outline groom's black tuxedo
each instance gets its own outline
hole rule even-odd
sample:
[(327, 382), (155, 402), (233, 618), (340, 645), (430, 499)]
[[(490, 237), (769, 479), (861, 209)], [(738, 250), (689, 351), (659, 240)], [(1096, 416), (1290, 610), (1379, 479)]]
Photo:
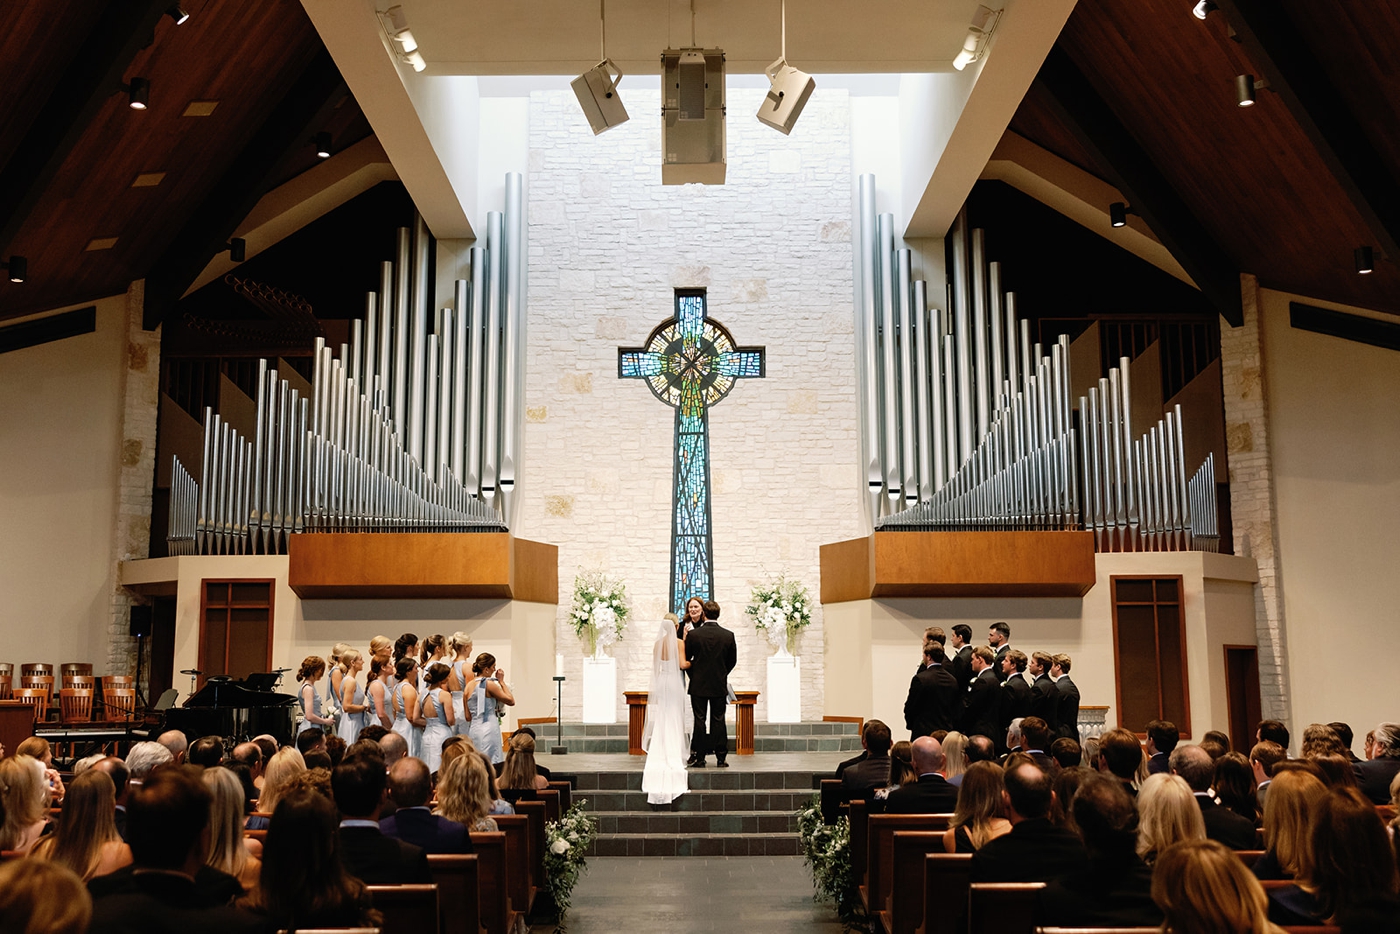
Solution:
[(712, 620), (707, 620), (686, 635), (686, 658), (690, 663), (688, 692), (691, 696), (695, 720), (691, 745), (693, 757), (703, 760), (708, 753), (713, 752), (722, 763), (727, 755), (727, 733), (724, 719), (728, 676), (738, 662), (734, 634)]

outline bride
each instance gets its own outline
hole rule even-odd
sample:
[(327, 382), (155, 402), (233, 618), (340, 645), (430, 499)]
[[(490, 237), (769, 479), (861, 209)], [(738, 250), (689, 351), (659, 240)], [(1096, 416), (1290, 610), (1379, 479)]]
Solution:
[(642, 744), (647, 756), (642, 779), (642, 788), (651, 804), (668, 804), (688, 790), (685, 762), (689, 752), (690, 720), (686, 715), (686, 693), (681, 670), (690, 666), (685, 657), (684, 642), (677, 638), (673, 624), (663, 621), (653, 647), (653, 665)]

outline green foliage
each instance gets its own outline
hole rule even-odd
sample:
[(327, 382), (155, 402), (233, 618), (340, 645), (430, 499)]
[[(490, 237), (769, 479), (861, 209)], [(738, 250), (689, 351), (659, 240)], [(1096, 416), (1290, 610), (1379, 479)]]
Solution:
[(868, 930), (870, 919), (860, 901), (851, 853), (849, 819), (841, 817), (836, 824), (828, 825), (823, 821), (819, 795), (814, 795), (809, 803), (797, 812), (798, 834), (806, 865), (811, 868), (815, 891), (813, 900), (829, 902), (834, 905), (839, 919), (846, 930)]
[(563, 920), (571, 904), (572, 891), (586, 868), (586, 851), (597, 835), (597, 821), (585, 812), (586, 799), (581, 799), (570, 807), (559, 820), (546, 823), (546, 850), (544, 856), (545, 888), (557, 909), (559, 917), (558, 930), (561, 934), (565, 931)]
[(753, 620), (756, 627), (775, 647), (786, 647), (789, 652), (795, 654), (796, 640), (801, 631), (812, 623), (811, 598), (808, 589), (800, 582), (780, 575), (777, 579), (754, 586), (751, 592), (751, 602), (745, 609), (746, 615)]
[(579, 572), (575, 579), (573, 600), (569, 621), (577, 636), (587, 642), (589, 655), (594, 654), (599, 645), (606, 646), (623, 638), (623, 629), (630, 611), (626, 587), (623, 582), (608, 577), (599, 571)]

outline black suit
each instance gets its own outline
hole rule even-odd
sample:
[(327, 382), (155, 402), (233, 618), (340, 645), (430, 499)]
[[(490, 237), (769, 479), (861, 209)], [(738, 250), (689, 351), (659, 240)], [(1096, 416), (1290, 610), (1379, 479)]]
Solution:
[(1356, 763), (1352, 768), (1357, 778), (1360, 792), (1376, 804), (1390, 804), (1389, 786), (1395, 775), (1400, 772), (1400, 758), (1384, 757)]
[(1000, 746), (1004, 742), (1005, 730), (1000, 730), (1002, 740), (998, 741), (998, 710), (1001, 697), (1001, 690), (992, 669), (988, 667), (983, 669), (970, 683), (963, 716), (963, 733), (968, 736), (981, 735), (991, 738)]
[(943, 814), (952, 813), (955, 809), (959, 790), (938, 773), (921, 775), (917, 782), (904, 785), (890, 792), (885, 803), (885, 814), (916, 814), (920, 813)]
[(1201, 810), (1207, 838), (1221, 843), (1233, 850), (1253, 850), (1256, 844), (1256, 831), (1253, 822), (1228, 808), (1223, 807), (1207, 796), (1196, 794), (1196, 800)]
[(1086, 869), (1049, 883), (1041, 893), (1037, 923), (1045, 926), (1094, 928), (1099, 927), (1160, 927), (1164, 916), (1150, 896), (1152, 870), (1134, 854), (1116, 858), (1091, 858)]
[(947, 667), (936, 662), (918, 672), (911, 681), (909, 692), (904, 709), (906, 726), (911, 732), (911, 739), (927, 736), (936, 730), (950, 731), (954, 729), (961, 714), (962, 688)]
[(114, 820), (118, 834), (124, 840), (126, 839), (127, 819), (127, 811), (124, 805), (118, 805), (115, 807)]
[(950, 658), (949, 667), (959, 685), (964, 686), (969, 682), (973, 675), (971, 667), (972, 646), (965, 644)]
[(868, 757), (868, 753), (864, 749), (860, 754), (850, 759), (842, 761), (836, 768), (834, 777), (839, 780), (843, 778), (845, 770), (861, 762), (865, 761)]
[(992, 668), (995, 676), (999, 683), (1005, 681), (1008, 676), (1003, 670), (1003, 661), (1008, 652), (1010, 651), (1009, 644), (1004, 643), (995, 650), (995, 656)]
[(474, 852), (467, 829), (462, 824), (434, 814), (426, 807), (400, 808), (395, 814), (380, 821), (381, 832), (386, 836), (404, 841), (418, 847), (431, 854), (464, 854)]
[(712, 620), (706, 620), (685, 638), (686, 659), (690, 662), (688, 691), (695, 719), (691, 747), (693, 757), (702, 760), (712, 751), (721, 762), (727, 758), (727, 732), (725, 722), (725, 708), (728, 691), (728, 676), (738, 662), (734, 634)]
[(886, 787), (889, 783), (891, 764), (889, 754), (878, 756), (871, 756), (844, 769), (841, 779), (843, 800), (872, 800), (874, 790)]
[(1078, 723), (1080, 700), (1080, 691), (1067, 673), (1054, 683), (1059, 695), (1057, 716), (1059, 727), (1059, 735), (1080, 742)]
[(970, 869), (972, 882), (1045, 882), (1080, 871), (1085, 867), (1086, 855), (1079, 837), (1070, 831), (1057, 827), (1044, 818), (1024, 820), (1012, 827), (1011, 832), (988, 842), (973, 855)]
[(350, 873), (369, 885), (394, 885), (432, 882), (425, 851), (420, 847), (386, 836), (377, 827), (343, 826), (339, 829), (343, 862)]
[(222, 898), (212, 894), (211, 888), (187, 877), (167, 872), (135, 873), (129, 868), (91, 880), (88, 886), (94, 901), (90, 932), (94, 934), (183, 934), (195, 930), (203, 934), (253, 934), (264, 930), (265, 919), (230, 906), (226, 892)]
[(1058, 735), (1059, 729), (1058, 707), (1060, 698), (1055, 683), (1048, 674), (1044, 673), (1036, 677), (1031, 687), (1030, 715), (1040, 717), (1049, 725), (1052, 735)]
[(1027, 717), (1030, 713), (1032, 694), (1031, 689), (1019, 672), (1009, 676), (1002, 682), (998, 724), (1000, 728), (999, 746), (1003, 745), (1010, 724), (1014, 719)]

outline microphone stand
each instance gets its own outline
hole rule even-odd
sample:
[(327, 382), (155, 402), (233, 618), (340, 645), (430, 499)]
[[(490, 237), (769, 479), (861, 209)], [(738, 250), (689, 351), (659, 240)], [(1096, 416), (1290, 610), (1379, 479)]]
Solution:
[(549, 750), (552, 755), (564, 755), (568, 753), (568, 748), (563, 744), (562, 737), (562, 686), (566, 678), (560, 674), (553, 677), (556, 684), (557, 697), (556, 704), (556, 729), (557, 745)]

